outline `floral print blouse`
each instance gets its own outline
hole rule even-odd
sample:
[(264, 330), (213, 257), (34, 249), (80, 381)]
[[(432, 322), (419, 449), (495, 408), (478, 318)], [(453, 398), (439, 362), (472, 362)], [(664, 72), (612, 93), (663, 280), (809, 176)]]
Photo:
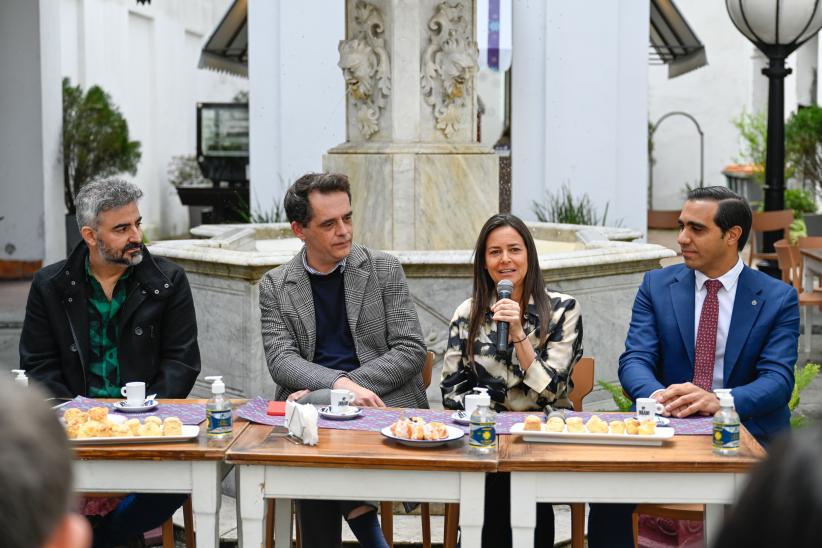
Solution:
[(490, 307), (474, 341), (474, 365), (468, 362), (467, 343), (472, 299), (465, 300), (455, 311), (450, 325), (448, 345), (445, 353), (440, 387), (442, 391), (444, 407), (450, 409), (464, 409), (463, 398), (477, 387), (487, 387), (495, 411), (523, 411), (562, 408), (573, 408), (568, 396), (573, 387), (570, 377), (573, 366), (582, 355), (582, 323), (580, 306), (572, 296), (546, 290), (549, 300), (551, 312), (547, 328), (549, 333), (545, 345), (539, 346), (541, 326), (532, 297), (526, 308), (523, 328), (537, 356), (526, 372), (521, 368), (513, 343), (504, 355), (497, 355), (497, 330)]

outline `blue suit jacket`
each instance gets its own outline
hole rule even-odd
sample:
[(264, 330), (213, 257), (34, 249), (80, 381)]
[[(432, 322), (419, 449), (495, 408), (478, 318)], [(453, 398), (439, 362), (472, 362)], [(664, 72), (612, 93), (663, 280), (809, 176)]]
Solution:
[[(736, 409), (746, 427), (757, 439), (766, 440), (779, 430), (788, 427), (790, 414), (788, 406), (794, 383), (793, 369), (796, 362), (799, 331), (798, 293), (792, 287), (776, 279), (745, 266), (739, 277), (726, 346), (724, 366), (724, 387), (732, 389)], [(655, 391), (673, 384), (691, 382), (693, 378), (695, 337), (695, 272), (681, 264), (646, 273), (635, 300), (625, 351), (619, 359), (619, 378), (623, 387), (633, 399), (649, 396)]]

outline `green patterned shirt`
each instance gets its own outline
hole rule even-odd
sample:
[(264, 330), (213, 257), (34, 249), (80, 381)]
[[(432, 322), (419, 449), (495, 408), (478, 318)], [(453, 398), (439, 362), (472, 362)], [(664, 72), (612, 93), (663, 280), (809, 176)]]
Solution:
[(121, 388), (118, 351), (119, 330), (117, 316), (127, 297), (125, 281), (131, 273), (130, 267), (117, 282), (113, 292), (111, 301), (109, 301), (102, 287), (90, 270), (89, 260), (87, 256), (85, 263), (85, 268), (91, 291), (88, 300), (90, 355), (89, 371), (91, 372), (88, 397), (117, 398), (121, 397)]

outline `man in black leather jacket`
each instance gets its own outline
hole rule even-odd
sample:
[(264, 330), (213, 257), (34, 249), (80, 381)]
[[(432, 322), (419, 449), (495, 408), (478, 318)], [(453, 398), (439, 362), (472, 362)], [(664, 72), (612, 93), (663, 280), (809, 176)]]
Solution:
[[(66, 260), (42, 268), (35, 276), (30, 291), (20, 344), (20, 366), (34, 382), (39, 383), (55, 396), (69, 398), (79, 395), (102, 398), (120, 397), (120, 388), (128, 382), (144, 381), (148, 393), (155, 393), (162, 398), (186, 398), (201, 370), (195, 312), (190, 288), (184, 270), (165, 258), (153, 258), (142, 243), (141, 217), (136, 203), (143, 192), (133, 184), (118, 179), (92, 182), (83, 187), (76, 197), (77, 218), (83, 240)], [(186, 498), (179, 495), (130, 495), (94, 529), (94, 547), (119, 544), (165, 521)]]

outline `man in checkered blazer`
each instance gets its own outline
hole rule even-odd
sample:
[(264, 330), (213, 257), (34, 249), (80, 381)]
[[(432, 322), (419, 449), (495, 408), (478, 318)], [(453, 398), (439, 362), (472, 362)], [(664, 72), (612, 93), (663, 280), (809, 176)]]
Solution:
[[(329, 389), (348, 389), (355, 394), (354, 405), (368, 407), (379, 406), (428, 408), (421, 374), (426, 352), (416, 311), (410, 297), (402, 267), (394, 256), (352, 243), (353, 228), (349, 181), (344, 174), (305, 174), (289, 188), (284, 199), (284, 207), (293, 232), (305, 245), (290, 262), (267, 273), (259, 285), (263, 344), (269, 369), (278, 387), (277, 397), (322, 403)], [(344, 516), (363, 546), (385, 546), (373, 506), (360, 502), (330, 501), (303, 501), (298, 506), (304, 547), (339, 545), (340, 515)]]

